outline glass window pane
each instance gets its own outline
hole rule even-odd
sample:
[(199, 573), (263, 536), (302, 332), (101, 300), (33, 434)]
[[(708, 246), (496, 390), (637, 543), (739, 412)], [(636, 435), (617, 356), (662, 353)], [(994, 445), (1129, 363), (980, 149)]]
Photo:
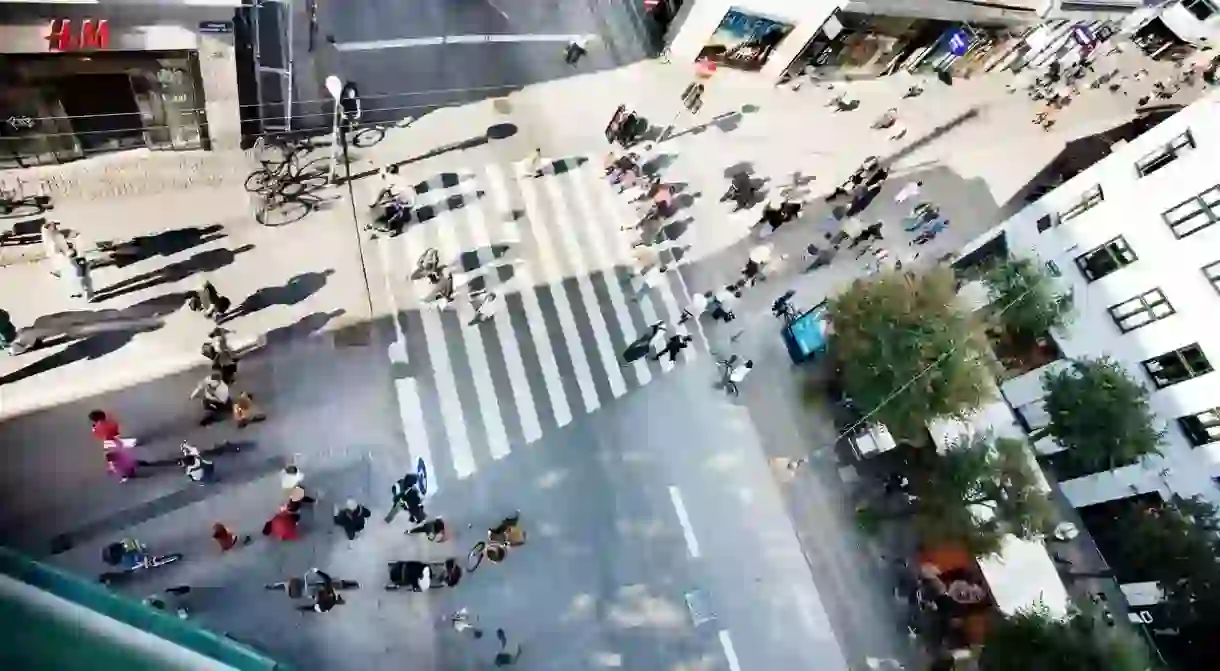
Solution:
[(1147, 311), (1140, 311), (1133, 315), (1120, 319), (1119, 324), (1120, 328), (1127, 330), (1131, 330), (1150, 323), (1153, 319)]
[(1163, 213), (1164, 220), (1171, 226), (1174, 226), (1181, 222), (1203, 213), (1202, 205), (1198, 200), (1192, 199), (1192, 200), (1172, 208)]
[(1149, 312), (1157, 319), (1161, 319), (1173, 314), (1173, 308), (1166, 302), (1158, 302), (1150, 307)]

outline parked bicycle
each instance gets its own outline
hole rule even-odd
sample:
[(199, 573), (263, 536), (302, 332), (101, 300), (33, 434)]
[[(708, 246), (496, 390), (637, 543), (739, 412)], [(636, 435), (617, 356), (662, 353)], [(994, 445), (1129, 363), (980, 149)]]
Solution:
[(102, 555), (103, 561), (112, 566), (120, 567), (119, 571), (103, 573), (99, 575), (99, 582), (103, 584), (111, 584), (134, 573), (167, 565), (181, 560), (184, 555), (180, 553), (173, 553), (161, 555), (155, 555), (148, 553), (146, 546), (136, 539), (128, 538), (110, 544), (103, 548)]
[(481, 564), (484, 558), (494, 563), (500, 563), (505, 559), (510, 548), (525, 544), (527, 535), (520, 525), (520, 511), (516, 511), (513, 515), (505, 518), (496, 526), (489, 529), (487, 541), (477, 541), (468, 554), (466, 563), (467, 571), (473, 573)]
[(256, 141), (254, 147), (254, 155), (262, 166), (250, 174), (245, 181), (246, 191), (253, 193), (278, 193), (290, 195), (298, 195), (306, 190), (303, 167), (300, 157), (312, 147), (307, 140), (270, 139), (266, 136), (260, 136)]

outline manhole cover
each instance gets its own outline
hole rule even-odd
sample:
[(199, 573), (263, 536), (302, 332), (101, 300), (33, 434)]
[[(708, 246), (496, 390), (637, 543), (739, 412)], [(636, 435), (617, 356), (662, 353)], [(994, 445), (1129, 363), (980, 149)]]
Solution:
[(512, 106), (510, 102), (507, 98), (500, 98), (493, 101), (493, 107), (498, 113), (505, 114), (510, 114), (512, 111)]
[(694, 590), (685, 594), (685, 598), (694, 626), (697, 627), (707, 622), (715, 620), (716, 616), (712, 608), (709, 600), (706, 594), (699, 590)]

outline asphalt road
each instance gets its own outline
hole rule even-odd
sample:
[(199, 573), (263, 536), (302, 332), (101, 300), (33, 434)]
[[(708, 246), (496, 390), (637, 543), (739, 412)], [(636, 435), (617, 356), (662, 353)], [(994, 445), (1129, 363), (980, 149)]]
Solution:
[[(315, 67), (304, 67), (296, 77), (316, 80), (317, 86), (330, 73), (359, 85), (370, 122), (386, 122), (417, 116), (433, 108), (503, 95), (525, 85), (623, 65), (646, 57), (646, 39), (637, 8), (628, 3), (605, 0), (455, 0), (370, 0), (354, 3), (319, 0), (319, 34), (333, 37), (334, 44), (320, 44)], [(567, 40), (566, 36), (592, 36), (587, 55), (576, 67), (562, 62)], [(419, 44), (431, 38), (447, 38), (461, 43)], [(485, 43), (483, 38), (512, 41)]]

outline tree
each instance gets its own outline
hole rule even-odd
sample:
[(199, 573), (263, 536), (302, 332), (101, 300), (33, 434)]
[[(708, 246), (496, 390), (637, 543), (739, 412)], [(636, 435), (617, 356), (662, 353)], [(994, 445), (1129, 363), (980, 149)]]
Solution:
[(1149, 455), (1160, 454), (1161, 433), (1153, 428), (1154, 417), (1148, 403), (1148, 391), (1128, 375), (1118, 363), (1106, 357), (1071, 361), (1067, 367), (1042, 375), (1045, 392), (1044, 407), (1050, 419), (1045, 429), (1058, 445), (1069, 451), (1063, 457), (1072, 465), (1088, 472), (1106, 471), (1133, 463)]
[(867, 280), (857, 280), (847, 291), (830, 301), (828, 313), (833, 330), (832, 349), (841, 371), (844, 390), (864, 411), (873, 411), (876, 420), (886, 425), (895, 436), (914, 440), (925, 432), (925, 423), (940, 417), (964, 415), (983, 404), (990, 394), (993, 363), (980, 324), (956, 306), (956, 293), (953, 275), (948, 269), (936, 269), (923, 276), (889, 272)]
[[(953, 443), (944, 453), (930, 458), (926, 470), (910, 478), (913, 500), (910, 507), (890, 517), (908, 518), (922, 541), (933, 545), (945, 543), (962, 545), (976, 556), (998, 552), (1005, 534), (1012, 534), (1025, 539), (1035, 538), (1044, 531), (1052, 517), (1052, 506), (1041, 487), (1036, 465), (1021, 441), (976, 434)], [(861, 511), (862, 524), (879, 522), (885, 515), (867, 508)]]
[(1145, 671), (1154, 667), (1149, 651), (1142, 641), (1127, 629), (1098, 626), (1098, 619), (1091, 612), (1075, 610), (1063, 619), (1053, 617), (1044, 603), (996, 620), (988, 632), (978, 664), (979, 671)]
[(1169, 622), (1158, 626), (1178, 628), (1180, 635), (1202, 645), (1210, 645), (1215, 633), (1220, 631), (1220, 517), (1215, 506), (1198, 497), (1191, 498), (1175, 497), (1172, 501), (1162, 506), (1143, 508), (1125, 517), (1127, 532), (1121, 536), (1125, 554), (1137, 562), (1136, 570), (1158, 582)]
[(1041, 266), (1031, 259), (1008, 259), (987, 270), (983, 276), (991, 304), (998, 312), (997, 316), (1004, 329), (1019, 338), (1029, 339), (1038, 337), (1054, 328), (1066, 326), (1070, 321), (1074, 305), (1072, 292), (1060, 293), (1052, 277)]

